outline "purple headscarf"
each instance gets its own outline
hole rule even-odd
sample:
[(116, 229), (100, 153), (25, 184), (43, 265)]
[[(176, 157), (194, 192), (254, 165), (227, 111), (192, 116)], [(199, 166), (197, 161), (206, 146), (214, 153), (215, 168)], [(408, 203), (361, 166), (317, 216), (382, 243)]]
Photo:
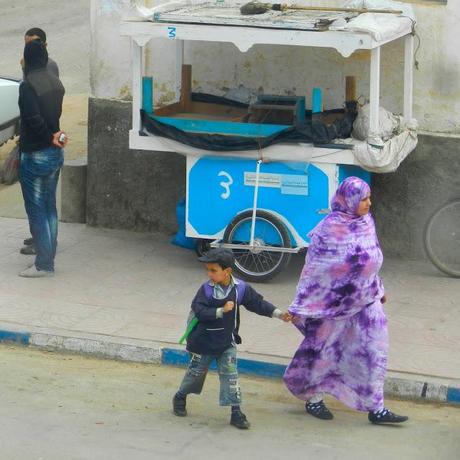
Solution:
[(373, 218), (369, 213), (363, 216), (357, 214), (360, 201), (370, 196), (370, 189), (367, 183), (356, 177), (350, 177), (341, 183), (331, 203), (332, 211), (309, 235), (311, 242), (307, 253), (306, 262), (299, 281), (295, 298), (288, 311), (306, 319), (344, 318), (357, 313), (383, 296), (383, 287), (378, 274), (382, 264), (383, 258), (376, 234)]
[(357, 211), (361, 200), (362, 200), (369, 196), (370, 196), (370, 188), (368, 184), (362, 180), (356, 177), (349, 177), (340, 184), (332, 200), (331, 205), (332, 211), (345, 213), (358, 218)]

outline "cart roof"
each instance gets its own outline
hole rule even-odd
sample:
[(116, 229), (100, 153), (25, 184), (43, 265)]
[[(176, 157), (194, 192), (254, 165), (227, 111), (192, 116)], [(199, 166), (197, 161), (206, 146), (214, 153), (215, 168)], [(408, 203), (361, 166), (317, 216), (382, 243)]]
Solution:
[(411, 33), (415, 23), (412, 17), (403, 15), (366, 13), (362, 14), (343, 12), (271, 11), (260, 15), (242, 16), (238, 10), (243, 3), (218, 6), (214, 3), (189, 1), (167, 3), (153, 8), (137, 7), (136, 14), (122, 23), (122, 35), (132, 36), (141, 47), (152, 38), (162, 38), (234, 43), (243, 53), (256, 44), (290, 45), (334, 48), (346, 58), (359, 49), (372, 49)]

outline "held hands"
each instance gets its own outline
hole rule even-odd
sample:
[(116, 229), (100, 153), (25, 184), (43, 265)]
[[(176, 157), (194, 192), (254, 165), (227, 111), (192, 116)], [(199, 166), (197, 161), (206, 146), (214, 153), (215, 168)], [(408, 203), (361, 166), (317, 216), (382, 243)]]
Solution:
[(290, 322), (294, 319), (293, 318), (292, 314), (286, 311), (287, 312), (283, 312), (280, 318), (283, 322)]
[(223, 307), (223, 312), (226, 313), (227, 313), (233, 310), (235, 306), (235, 303), (232, 301), (227, 301)]

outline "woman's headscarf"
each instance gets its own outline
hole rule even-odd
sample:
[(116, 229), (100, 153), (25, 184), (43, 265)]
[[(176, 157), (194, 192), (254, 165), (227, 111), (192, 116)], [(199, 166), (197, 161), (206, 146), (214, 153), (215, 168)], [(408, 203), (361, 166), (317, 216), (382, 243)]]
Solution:
[(33, 70), (41, 69), (42, 68), (46, 68), (48, 61), (48, 55), (46, 47), (40, 40), (33, 40), (25, 45), (24, 50), (24, 71), (25, 77)]
[(383, 259), (377, 238), (373, 218), (369, 213), (361, 217), (357, 213), (360, 201), (370, 196), (370, 188), (367, 183), (356, 177), (350, 177), (341, 183), (331, 203), (332, 212), (309, 234), (311, 241), (307, 254), (306, 261), (297, 288), (296, 296), (289, 309), (291, 313), (306, 318), (340, 318), (353, 315), (383, 296), (383, 287), (378, 275)]
[(356, 177), (349, 177), (340, 184), (332, 200), (331, 205), (332, 211), (341, 212), (357, 217), (358, 216), (357, 211), (361, 200), (365, 199), (366, 197), (370, 196), (370, 188), (368, 184), (362, 180)]

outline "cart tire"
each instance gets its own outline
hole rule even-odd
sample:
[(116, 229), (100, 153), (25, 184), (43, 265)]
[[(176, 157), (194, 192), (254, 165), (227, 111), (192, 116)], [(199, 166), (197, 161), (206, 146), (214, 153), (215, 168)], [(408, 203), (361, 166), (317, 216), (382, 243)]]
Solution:
[[(283, 270), (289, 263), (291, 254), (284, 252), (263, 251), (256, 253), (243, 249), (232, 249), (235, 259), (235, 271), (245, 280), (257, 282), (263, 282), (272, 278)], [(272, 241), (267, 242), (272, 245), (287, 248), (291, 248), (291, 239), (288, 230), (281, 220), (272, 214), (266, 211), (256, 211), (256, 224), (255, 241), (259, 241), (261, 244), (265, 243), (263, 232), (267, 230), (278, 240), (275, 243)], [(250, 229), (252, 218), (252, 211), (245, 211), (235, 217), (226, 228), (223, 239), (224, 243), (249, 244), (249, 237), (244, 242), (238, 239), (237, 232), (245, 228), (245, 233), (247, 233), (248, 225)]]
[(211, 249), (210, 243), (214, 240), (206, 239), (197, 239), (197, 242), (195, 247), (195, 251), (198, 257), (201, 257)]

